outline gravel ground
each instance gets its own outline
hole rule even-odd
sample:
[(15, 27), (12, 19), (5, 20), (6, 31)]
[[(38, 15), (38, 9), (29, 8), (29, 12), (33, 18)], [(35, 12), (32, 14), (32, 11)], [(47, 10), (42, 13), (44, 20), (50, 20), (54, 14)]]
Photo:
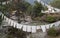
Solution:
[(38, 33), (31, 34), (30, 33), (29, 38), (45, 38), (46, 34), (47, 33), (40, 32), (36, 32)]

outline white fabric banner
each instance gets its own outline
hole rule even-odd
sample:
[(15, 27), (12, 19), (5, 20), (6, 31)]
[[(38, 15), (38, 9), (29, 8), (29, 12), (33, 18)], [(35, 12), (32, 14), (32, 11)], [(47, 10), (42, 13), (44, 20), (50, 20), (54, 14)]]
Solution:
[(6, 16), (6, 22), (8, 22), (8, 18)]
[(57, 22), (53, 25), (58, 26), (59, 26), (60, 22)]
[(52, 28), (54, 24), (52, 24), (54, 23), (50, 24), (50, 28)]
[(18, 28), (16, 27), (17, 23), (15, 21), (13, 27), (14, 27)]
[(4, 5), (7, 3), (5, 2), (1, 3)]
[(13, 26), (13, 20), (11, 20), (11, 26)]
[(4, 16), (4, 20), (6, 20), (6, 16)]
[(46, 32), (46, 29), (44, 24), (43, 26), (41, 26), (43, 32)]
[(19, 29), (20, 26), (17, 22), (16, 27), (17, 28)]
[(27, 25), (27, 32), (32, 32), (32, 27), (29, 25)]
[(2, 19), (4, 16), (4, 14), (2, 14)]
[(23, 31), (27, 31), (27, 26), (25, 24), (23, 27)]
[(45, 25), (46, 29), (47, 29), (51, 28), (49, 27), (50, 25), (50, 23), (49, 25)]
[(41, 26), (38, 26), (35, 28), (40, 29), (41, 29)]
[(17, 23), (17, 25), (16, 25), (18, 29), (21, 29), (23, 25)]
[(11, 25), (11, 19), (6, 18), (9, 19), (5, 21), (9, 22), (7, 23)]
[(36, 33), (36, 26), (32, 26), (32, 33)]

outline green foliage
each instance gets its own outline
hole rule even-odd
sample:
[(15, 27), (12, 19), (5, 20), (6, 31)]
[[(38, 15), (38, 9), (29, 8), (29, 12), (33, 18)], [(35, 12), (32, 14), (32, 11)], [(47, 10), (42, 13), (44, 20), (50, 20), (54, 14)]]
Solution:
[[(11, 5), (16, 8), (16, 10), (20, 10), (20, 11), (25, 12), (27, 10), (28, 6), (30, 6), (30, 4), (27, 2), (24, 1), (24, 3), (23, 2), (16, 3), (17, 4), (13, 3), (13, 5)], [(14, 4), (15, 4), (15, 5)]]
[(42, 19), (39, 17), (35, 17), (37, 18), (32, 18), (32, 20), (40, 21)]
[(33, 6), (31, 4), (27, 9), (26, 13), (27, 11), (27, 15), (32, 16), (33, 12)]
[(0, 11), (4, 12), (7, 11), (7, 7), (5, 5), (1, 5), (3, 6), (0, 6)]
[(48, 10), (48, 9), (45, 5), (43, 10), (45, 11), (46, 10)]
[(51, 36), (57, 36), (57, 30), (53, 29), (55, 28), (50, 28), (47, 32), (48, 35)]
[(43, 8), (42, 4), (37, 2), (36, 0), (35, 2), (35, 6), (34, 4), (33, 11), (35, 16), (42, 16), (43, 14), (42, 15), (41, 10), (43, 10)]
[(36, 4), (32, 5), (29, 3), (25, 1), (21, 2), (23, 1), (19, 2), (12, 1), (6, 5), (4, 5), (0, 6), (0, 10), (5, 13), (8, 12), (9, 12), (10, 15), (11, 13), (11, 12), (16, 10), (15, 14), (18, 18), (19, 20), (20, 18), (20, 17), (24, 16), (24, 17), (28, 15), (29, 16), (35, 17), (39, 17), (44, 15), (45, 14), (41, 13), (41, 10), (45, 9), (44, 8), (40, 2), (39, 4), (36, 0), (35, 3)]
[(45, 20), (50, 23), (57, 21), (56, 20), (56, 18), (52, 16), (47, 16)]
[[(9, 28), (8, 31), (9, 32), (11, 33), (8, 33), (8, 37), (7, 38), (15, 38), (13, 37), (22, 38), (26, 38), (26, 32), (23, 31), (19, 29), (15, 28), (11, 27), (13, 28)], [(11, 36), (12, 37), (10, 37), (10, 36)]]
[(53, 7), (60, 8), (60, 0), (52, 0), (54, 1), (50, 3)]
[(39, 15), (40, 17), (44, 15), (44, 13), (39, 13)]
[(3, 20), (0, 15), (0, 26), (2, 24), (2, 20)]

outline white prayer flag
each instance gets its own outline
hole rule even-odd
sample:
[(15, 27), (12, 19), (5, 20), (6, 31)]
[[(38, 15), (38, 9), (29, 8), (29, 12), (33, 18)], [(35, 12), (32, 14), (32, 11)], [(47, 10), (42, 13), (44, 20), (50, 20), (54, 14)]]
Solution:
[(31, 32), (32, 31), (32, 27), (29, 25), (27, 25), (27, 32)]
[(4, 14), (2, 14), (2, 19), (4, 16)]
[(37, 26), (37, 29), (41, 29), (41, 26)]
[(16, 24), (16, 28), (19, 28), (20, 26), (17, 22)]
[(57, 22), (53, 25), (58, 26), (59, 26), (60, 22)]
[(36, 26), (32, 26), (32, 33), (36, 33)]
[(1, 3), (4, 5), (7, 3), (5, 2)]
[(14, 27), (18, 28), (16, 27), (17, 23), (15, 21), (13, 27)]
[(44, 24), (43, 26), (41, 26), (43, 32), (46, 32), (46, 29)]
[(54, 24), (52, 24), (54, 23), (50, 24), (50, 28), (52, 28)]
[(18, 29), (21, 29), (23, 25), (19, 24), (16, 25)]
[(23, 31), (27, 31), (27, 26), (25, 24), (23, 27)]
[(4, 20), (6, 20), (6, 16), (4, 16)]
[(49, 26), (51, 25), (45, 25), (46, 29), (47, 29), (51, 28)]
[(13, 20), (11, 20), (11, 26), (13, 26)]
[(6, 22), (8, 22), (8, 18), (6, 16)]
[(9, 25), (11, 23), (11, 19), (9, 19), (8, 22)]

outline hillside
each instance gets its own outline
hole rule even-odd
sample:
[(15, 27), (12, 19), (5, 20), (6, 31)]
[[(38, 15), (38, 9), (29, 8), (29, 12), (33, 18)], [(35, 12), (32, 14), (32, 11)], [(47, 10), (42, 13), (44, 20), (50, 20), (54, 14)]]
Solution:
[[(48, 3), (52, 1), (53, 0), (42, 0), (43, 2), (48, 4)], [(28, 2), (32, 4), (33, 4), (35, 0), (25, 0)]]

